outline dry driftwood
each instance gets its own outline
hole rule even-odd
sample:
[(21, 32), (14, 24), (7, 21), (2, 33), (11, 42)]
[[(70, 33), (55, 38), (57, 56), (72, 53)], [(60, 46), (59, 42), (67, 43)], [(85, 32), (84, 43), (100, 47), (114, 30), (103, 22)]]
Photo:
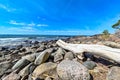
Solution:
[(65, 43), (64, 41), (60, 40), (58, 40), (57, 43), (59, 46), (63, 48), (71, 51), (76, 54), (82, 54), (84, 52), (88, 52), (94, 55), (96, 55), (109, 59), (113, 60), (119, 63), (120, 63), (120, 49), (112, 48), (107, 46), (94, 44), (75, 44)]

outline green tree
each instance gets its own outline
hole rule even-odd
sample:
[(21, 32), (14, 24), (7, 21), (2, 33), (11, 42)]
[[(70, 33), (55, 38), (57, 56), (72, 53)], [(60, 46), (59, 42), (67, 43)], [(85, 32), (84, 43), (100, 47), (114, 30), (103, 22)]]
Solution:
[(108, 30), (104, 30), (103, 33), (105, 35), (109, 35), (110, 34)]
[(102, 33), (102, 39), (107, 40), (109, 38), (110, 34), (108, 30), (104, 30)]
[(116, 23), (112, 25), (112, 28), (119, 29), (120, 31), (120, 21), (119, 19), (117, 23), (116, 21)]

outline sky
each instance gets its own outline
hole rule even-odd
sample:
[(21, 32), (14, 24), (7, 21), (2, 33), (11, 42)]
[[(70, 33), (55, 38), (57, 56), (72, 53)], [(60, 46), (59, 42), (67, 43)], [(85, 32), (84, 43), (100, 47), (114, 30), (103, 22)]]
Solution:
[(31, 34), (50, 35), (90, 35), (99, 34), (103, 32), (103, 30), (107, 29), (110, 33), (114, 33), (115, 30), (112, 28), (111, 27), (113, 24), (117, 22), (120, 18), (120, 0), (0, 0), (0, 34)]

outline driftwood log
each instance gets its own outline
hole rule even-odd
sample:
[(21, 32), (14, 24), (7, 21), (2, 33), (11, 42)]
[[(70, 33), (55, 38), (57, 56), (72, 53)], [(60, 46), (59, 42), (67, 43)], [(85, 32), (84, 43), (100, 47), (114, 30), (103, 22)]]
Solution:
[(96, 55), (109, 59), (113, 60), (118, 63), (120, 63), (120, 49), (112, 48), (107, 46), (95, 44), (77, 44), (65, 43), (64, 41), (60, 40), (59, 39), (56, 43), (61, 47), (67, 50), (69, 50), (76, 54), (81, 54), (85, 52), (92, 53), (90, 54)]

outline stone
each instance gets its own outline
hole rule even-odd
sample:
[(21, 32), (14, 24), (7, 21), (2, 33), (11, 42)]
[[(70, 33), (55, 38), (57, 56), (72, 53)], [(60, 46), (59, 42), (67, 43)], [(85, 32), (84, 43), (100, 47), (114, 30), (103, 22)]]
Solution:
[(26, 59), (31, 62), (35, 62), (34, 61), (36, 57), (36, 54), (31, 54), (29, 55), (23, 56), (22, 58)]
[(67, 52), (64, 57), (64, 59), (69, 59), (70, 60), (74, 59), (74, 56), (72, 52)]
[(34, 64), (32, 63), (31, 63), (28, 65), (19, 72), (19, 74), (22, 78), (23, 79), (30, 74), (31, 70), (30, 72), (30, 67)]
[(46, 77), (45, 80), (52, 80), (50, 77)]
[(87, 68), (83, 66), (83, 65), (76, 61), (68, 60), (64, 60), (58, 64), (57, 68), (57, 72), (59, 76), (62, 80), (90, 80), (90, 75)]
[(56, 63), (48, 62), (46, 63), (44, 63), (38, 66), (37, 66), (33, 72), (32, 76), (33, 80), (37, 79), (35, 78), (41, 78), (39, 79), (44, 78), (45, 78), (47, 74), (47, 77), (49, 75), (53, 76), (53, 73), (49, 72), (51, 71), (55, 69), (56, 69), (57, 65)]
[(32, 77), (31, 73), (28, 77), (28, 80), (33, 80)]
[(113, 67), (112, 66), (108, 72), (107, 77), (107, 79), (105, 80), (120, 80), (120, 67), (114, 66)]
[(18, 69), (22, 68), (30, 63), (27, 59), (20, 59), (19, 61), (15, 63), (15, 65), (11, 68), (14, 70), (20, 68)]
[(1, 62), (0, 65), (0, 76), (2, 76), (8, 69), (12, 67), (12, 63), (8, 61), (4, 61), (6, 62)]
[(34, 63), (37, 65), (38, 65), (44, 62), (49, 58), (50, 54), (53, 50), (52, 48), (48, 49), (47, 49), (40, 53), (40, 54), (36, 59)]
[(61, 49), (63, 48), (59, 48), (55, 53), (56, 53), (54, 57), (54, 62), (57, 62), (63, 59), (63, 55), (65, 54), (63, 50)]
[(21, 51), (18, 50), (15, 50), (11, 53), (13, 54), (17, 54)]
[(94, 69), (96, 67), (96, 63), (92, 61), (87, 61), (83, 62), (83, 65), (90, 70)]
[(11, 73), (1, 80), (20, 80), (20, 75), (15, 73), (16, 72), (13, 72)]

